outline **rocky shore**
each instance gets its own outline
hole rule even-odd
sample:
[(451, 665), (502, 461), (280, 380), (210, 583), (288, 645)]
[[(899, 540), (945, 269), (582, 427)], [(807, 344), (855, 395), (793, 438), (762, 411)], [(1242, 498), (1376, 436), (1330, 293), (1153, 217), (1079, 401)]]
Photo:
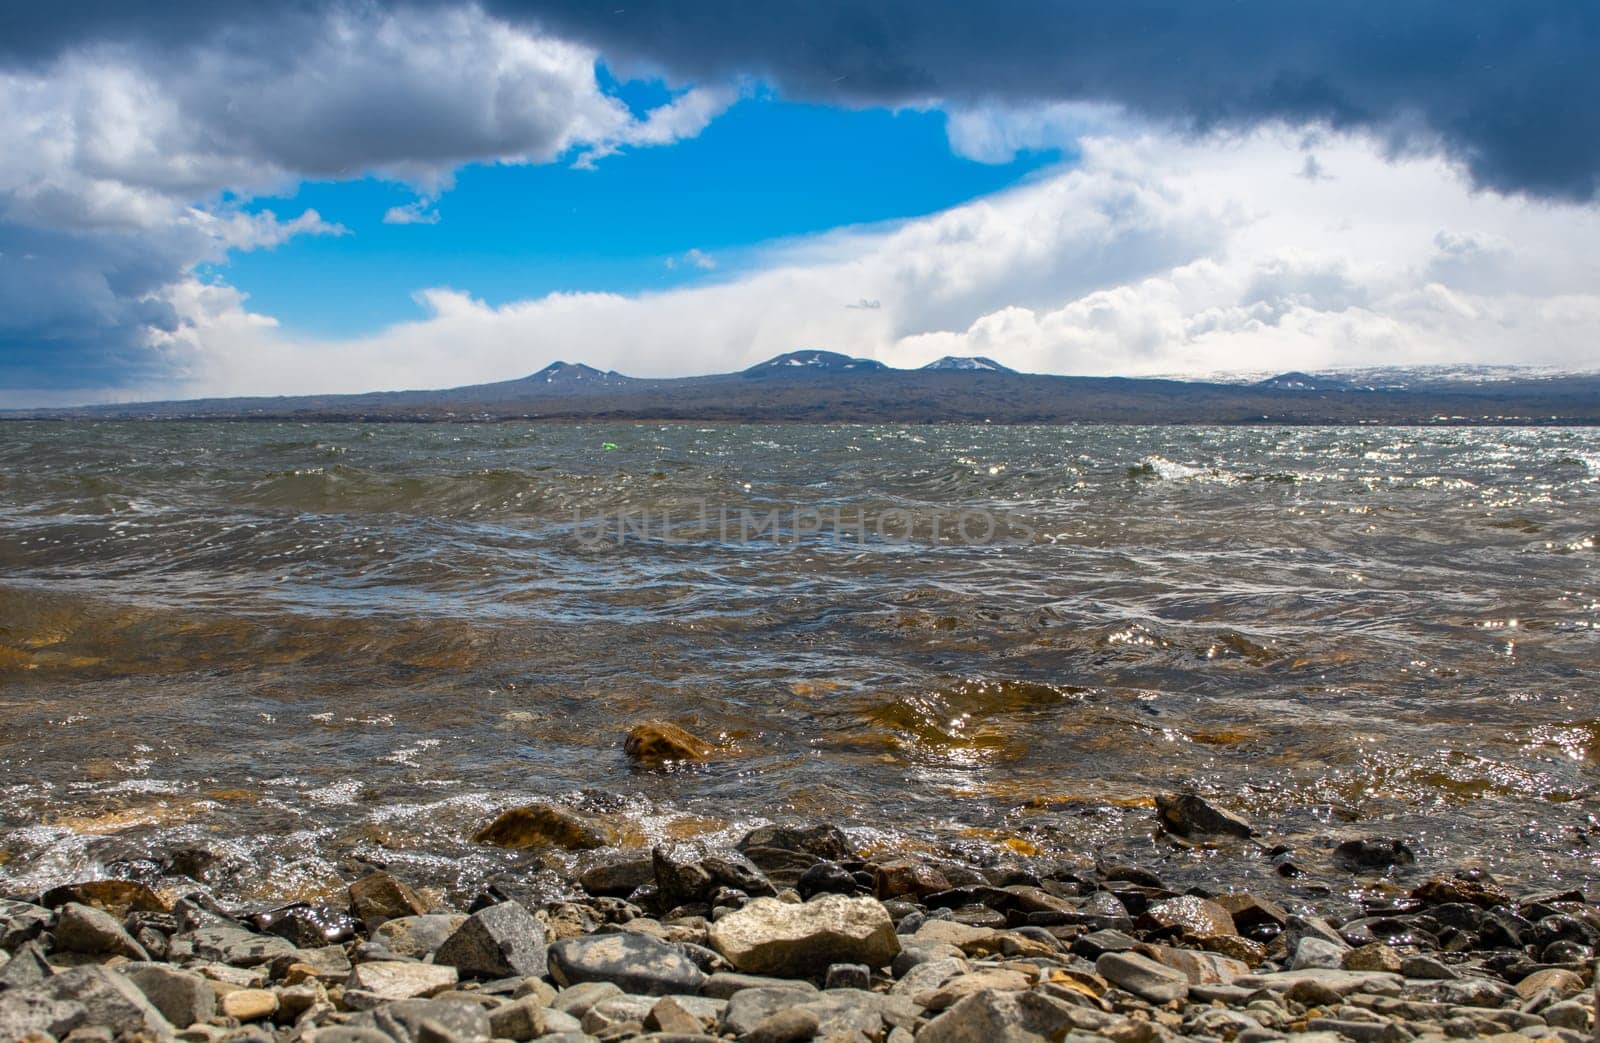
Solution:
[[(334, 900), (246, 909), (219, 904), (204, 888), (155, 888), (133, 880), (86, 881), (0, 903), (0, 1041), (96, 1043), (177, 1040), (211, 1043), (481, 1043), (491, 1040), (743, 1040), (752, 1043), (1025, 1043), (1066, 1040), (1156, 1043), (1180, 1039), (1253, 1043), (1279, 1039), (1376, 1043), (1492, 1037), (1587, 1043), (1595, 1031), (1593, 961), (1600, 934), (1600, 911), (1578, 889), (1513, 889), (1478, 871), (1427, 873), (1401, 839), (1352, 835), (1327, 853), (1348, 888), (1233, 889), (1171, 886), (1139, 865), (1066, 863), (1022, 854), (980, 866), (932, 856), (860, 851), (846, 832), (827, 824), (761, 826), (727, 850), (689, 844), (619, 849), (603, 825), (556, 805), (516, 807), (485, 824), (474, 840), (504, 847), (576, 852), (558, 895), (518, 889), (499, 879), (458, 903), (428, 894), (382, 868), (357, 877)], [(1188, 847), (1234, 846), (1290, 882), (1299, 872), (1292, 858), (1257, 838), (1249, 822), (1190, 793), (1157, 798), (1155, 828)]]

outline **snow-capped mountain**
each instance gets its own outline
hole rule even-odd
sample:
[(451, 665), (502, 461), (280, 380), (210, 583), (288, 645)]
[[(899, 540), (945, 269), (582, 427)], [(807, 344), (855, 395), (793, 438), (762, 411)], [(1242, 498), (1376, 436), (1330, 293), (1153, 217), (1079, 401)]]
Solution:
[(961, 371), (1011, 373), (1015, 371), (989, 358), (980, 356), (945, 356), (920, 368), (924, 370), (937, 371)]
[(785, 353), (751, 367), (744, 371), (747, 375), (769, 375), (775, 372), (794, 372), (815, 373), (884, 371), (889, 368), (883, 363), (874, 360), (851, 357), (840, 353), (821, 350), (809, 349)]

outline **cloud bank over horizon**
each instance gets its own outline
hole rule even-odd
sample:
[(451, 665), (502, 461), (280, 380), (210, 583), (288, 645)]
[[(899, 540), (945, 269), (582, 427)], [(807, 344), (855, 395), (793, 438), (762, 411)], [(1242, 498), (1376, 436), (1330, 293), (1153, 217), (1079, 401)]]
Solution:
[[(622, 10), (560, 0), (451, 2), (113, 5), (69, 2), (12, 5), (0, 19), (0, 258), (0, 404), (447, 385), (516, 377), (561, 357), (648, 376), (729, 370), (794, 347), (826, 347), (909, 366), (943, 354), (983, 354), (1034, 371), (1131, 374), (1465, 362), (1591, 367), (1600, 305), (1596, 242), (1600, 156), (1600, 8), (1541, 0), (1513, 7), (1420, 1), (1293, 6), (1250, 0), (1219, 6), (1164, 0), (1069, 5), (1021, 0), (984, 9), (939, 2), (733, 4), (631, 2)], [(446, 220), (458, 172), (474, 164), (568, 164), (577, 178), (635, 148), (665, 149), (700, 134), (755, 83), (815, 104), (942, 110), (954, 153), (993, 164), (1030, 150), (1060, 149), (1068, 159), (1017, 187), (923, 217), (745, 246), (738, 264), (689, 242), (662, 266), (693, 275), (689, 284), (653, 293), (561, 292), (488, 305), (469, 287), (416, 286), (425, 317), (346, 338), (310, 337), (251, 309), (247, 295), (225, 281), (229, 257), (304, 236), (348, 237), (341, 214), (259, 205), (303, 182), (384, 178), (410, 186), (416, 201), (391, 207), (382, 219), (422, 233)], [(662, 98), (645, 108), (623, 102), (612, 79), (660, 82)]]

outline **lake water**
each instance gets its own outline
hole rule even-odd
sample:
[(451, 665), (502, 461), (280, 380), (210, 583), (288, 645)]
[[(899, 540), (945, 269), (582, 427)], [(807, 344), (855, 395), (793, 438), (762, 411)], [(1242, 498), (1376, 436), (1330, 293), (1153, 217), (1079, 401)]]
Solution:
[[(990, 859), (1011, 853), (1163, 860), (1203, 876), (1205, 852), (1176, 852), (1152, 838), (1151, 795), (1184, 784), (1246, 814), (1313, 865), (1335, 838), (1372, 832), (1407, 837), (1426, 866), (1481, 865), (1516, 877), (1593, 882), (1600, 874), (1596, 787), (1600, 779), (1600, 433), (1594, 430), (555, 425), (7, 424), (0, 432), (0, 891), (19, 893), (107, 872), (160, 878), (173, 847), (209, 851), (217, 891), (258, 901), (323, 894), (358, 860), (384, 862), (444, 889), (532, 858), (471, 845), (465, 837), (498, 809), (534, 798), (564, 801), (613, 818), (635, 845), (666, 837), (731, 838), (758, 821), (792, 816), (850, 825), (864, 842)], [(661, 773), (632, 766), (621, 751), (626, 728), (650, 717), (674, 720), (720, 746), (710, 763)]]

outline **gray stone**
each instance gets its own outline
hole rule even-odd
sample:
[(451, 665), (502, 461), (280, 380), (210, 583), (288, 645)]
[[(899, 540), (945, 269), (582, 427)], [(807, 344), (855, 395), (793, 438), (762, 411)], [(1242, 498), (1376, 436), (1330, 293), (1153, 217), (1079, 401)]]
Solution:
[(665, 996), (656, 1001), (645, 1018), (644, 1027), (653, 1032), (686, 1035), (703, 1035), (715, 1026), (726, 1006), (726, 1002), (695, 996)]
[(347, 981), (351, 987), (367, 991), (386, 1001), (427, 997), (456, 985), (458, 977), (456, 968), (452, 966), (400, 961), (373, 961), (356, 965)]
[(1452, 980), (1460, 977), (1456, 971), (1434, 958), (1419, 954), (1402, 956), (1400, 972), (1405, 978), (1432, 980)]
[(434, 953), (468, 918), (459, 914), (430, 914), (428, 915), (404, 916), (386, 920), (372, 932), (372, 939), (393, 954), (420, 959)]
[(173, 1026), (183, 1028), (208, 1020), (216, 1013), (216, 994), (206, 979), (197, 973), (157, 963), (136, 963), (118, 968), (145, 996)]
[(1297, 971), (1293, 970), (1249, 975), (1238, 977), (1232, 984), (1247, 988), (1264, 988), (1279, 992), (1288, 992), (1300, 983), (1312, 983), (1340, 996), (1359, 992), (1392, 996), (1400, 993), (1404, 981), (1399, 976), (1380, 972), (1365, 972), (1312, 968)]
[(705, 980), (704, 972), (677, 947), (642, 934), (610, 933), (567, 939), (550, 946), (548, 955), (550, 976), (559, 984), (566, 986), (587, 982), (610, 981), (629, 993), (656, 996), (698, 992)]
[(918, 1043), (1054, 1043), (1073, 1027), (1073, 1007), (1039, 993), (986, 991), (968, 996), (938, 1016), (917, 1035)]
[(949, 980), (967, 972), (970, 966), (966, 960), (957, 956), (916, 965), (899, 978), (891, 988), (891, 994), (915, 997), (921, 993), (936, 989)]
[(952, 958), (961, 958), (964, 954), (957, 946), (944, 942), (923, 942), (912, 939), (902, 939), (902, 951), (896, 956), (891, 965), (892, 972), (896, 978), (903, 977), (915, 967), (922, 964)]
[(55, 1037), (64, 1036), (73, 1029), (87, 1021), (87, 1012), (82, 1005), (72, 1001), (44, 996), (32, 990), (10, 990), (0, 995), (0, 1040), (19, 1040), (33, 1033), (45, 1033)]
[(722, 1032), (742, 1036), (773, 1014), (779, 1011), (798, 1006), (821, 995), (814, 989), (807, 989), (783, 987), (763, 987), (741, 990), (730, 998), (719, 1027)]
[(581, 1028), (592, 1035), (620, 1025), (636, 1024), (642, 1027), (654, 1005), (654, 999), (645, 996), (623, 995), (604, 999), (591, 1006), (581, 1019)]
[(1395, 1043), (1410, 1038), (1410, 1034), (1391, 1021), (1355, 1021), (1326, 1018), (1310, 1018), (1306, 1027), (1312, 1032), (1332, 1032), (1358, 1043)]
[(640, 887), (654, 881), (655, 875), (653, 860), (645, 857), (633, 856), (618, 858), (613, 857), (589, 866), (579, 875), (579, 883), (589, 894), (600, 895), (627, 896)]
[(302, 1037), (304, 1043), (395, 1043), (391, 1037), (375, 1028), (340, 1025), (313, 1029)]
[(1190, 983), (1186, 975), (1138, 954), (1109, 952), (1100, 956), (1096, 963), (1096, 970), (1103, 977), (1120, 988), (1152, 1003), (1164, 1003), (1187, 996)]
[(476, 1002), (436, 999), (412, 999), (392, 1002), (372, 1011), (360, 1014), (351, 1020), (351, 1026), (376, 1029), (386, 1034), (396, 1043), (422, 1043), (423, 1022), (432, 1022), (464, 1043), (485, 1043), (492, 1038), (488, 1014)]
[(132, 960), (144, 961), (149, 959), (149, 953), (125, 930), (122, 923), (105, 911), (70, 901), (60, 910), (53, 934), (57, 951), (88, 954), (119, 955)]
[(1551, 1004), (1540, 1012), (1547, 1024), (1553, 1027), (1582, 1031), (1588, 1028), (1589, 1016), (1589, 1008), (1587, 1004), (1573, 1000)]
[(469, 917), (434, 953), (434, 963), (456, 967), (463, 976), (485, 978), (543, 976), (547, 971), (545, 930), (536, 918), (517, 902), (506, 902), (483, 909)]
[(38, 937), (48, 926), (53, 916), (51, 909), (29, 903), (0, 899), (0, 948), (13, 952), (23, 943)]
[(38, 942), (28, 941), (20, 945), (13, 953), (10, 959), (0, 970), (0, 989), (23, 988), (43, 981), (54, 973), (54, 969), (48, 962)]
[(787, 979), (730, 972), (719, 972), (709, 976), (700, 988), (701, 995), (727, 1000), (741, 990), (754, 988), (784, 988), (815, 992), (815, 987), (808, 982), (798, 979)]
[(824, 987), (828, 989), (847, 988), (865, 990), (871, 987), (871, 969), (864, 964), (852, 963), (837, 963), (829, 966), (824, 977)]
[(1301, 938), (1295, 948), (1291, 966), (1292, 971), (1314, 968), (1337, 969), (1342, 967), (1344, 955), (1349, 947), (1337, 945), (1323, 939), (1307, 935)]
[(563, 989), (551, 1002), (551, 1007), (580, 1019), (594, 1004), (611, 997), (623, 995), (623, 990), (613, 983), (596, 981), (578, 984)]
[(204, 959), (239, 967), (251, 967), (269, 962), (279, 956), (294, 953), (297, 949), (291, 942), (277, 936), (256, 934), (241, 928), (222, 926), (200, 927), (189, 934), (178, 936), (191, 944), (196, 955)]
[(490, 1010), (489, 1015), (491, 1032), (494, 1038), (521, 1041), (529, 1040), (544, 1034), (544, 1015), (547, 1009), (535, 999), (530, 997)]
[(743, 1037), (743, 1043), (799, 1043), (813, 1038), (819, 1030), (820, 1021), (816, 1013), (801, 1007), (788, 1007), (773, 1013), (754, 1025)]
[(710, 928), (710, 944), (741, 972), (798, 976), (822, 972), (832, 963), (852, 962), (874, 967), (887, 966), (900, 951), (900, 940), (885, 908), (874, 899), (825, 894), (803, 904), (789, 904), (773, 898), (760, 898), (716, 921)]
[(170, 1036), (174, 1028), (132, 981), (114, 972), (98, 966), (83, 966), (60, 971), (44, 981), (24, 990), (9, 990), (0, 997), (0, 1004), (8, 1003), (15, 997), (30, 995), (48, 1001), (77, 1006), (85, 1013), (80, 1024), (104, 1026), (117, 1033), (145, 1032), (158, 1037)]
[(751, 1030), (769, 1016), (790, 1007), (802, 1008), (816, 1015), (819, 1022), (819, 1035), (830, 1038), (858, 1032), (870, 1039), (880, 1038), (886, 1025), (914, 1026), (921, 1009), (908, 999), (849, 989), (839, 989), (816, 993), (793, 989), (752, 989), (737, 994), (730, 999), (719, 1023), (721, 1031), (742, 1034)]
[(1482, 978), (1467, 978), (1458, 980), (1447, 980), (1437, 983), (1437, 994), (1440, 1001), (1452, 1005), (1491, 1008), (1511, 1002), (1518, 998), (1514, 989), (1507, 984)]

